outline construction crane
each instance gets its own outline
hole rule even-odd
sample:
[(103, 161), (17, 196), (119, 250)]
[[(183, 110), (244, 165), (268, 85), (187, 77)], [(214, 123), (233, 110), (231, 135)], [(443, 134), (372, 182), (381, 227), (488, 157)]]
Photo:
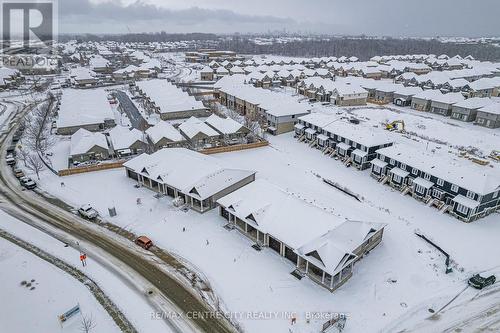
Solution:
[(403, 120), (395, 120), (384, 125), (386, 126), (385, 129), (391, 131), (399, 131), (397, 132), (404, 133), (405, 131), (405, 124)]

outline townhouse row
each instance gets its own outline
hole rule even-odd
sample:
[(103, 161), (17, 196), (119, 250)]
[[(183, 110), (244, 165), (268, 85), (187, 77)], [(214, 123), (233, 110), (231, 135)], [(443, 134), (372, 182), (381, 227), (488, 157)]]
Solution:
[(274, 136), (283, 133), (292, 131), (299, 117), (310, 113), (310, 106), (306, 103), (300, 103), (283, 94), (260, 88), (256, 88), (251, 85), (245, 83), (245, 76), (241, 75), (239, 76), (227, 77), (216, 83), (214, 94), (220, 104), (225, 107), (236, 112), (252, 121), (258, 121), (263, 129)]
[(181, 148), (173, 148), (161, 150), (151, 155), (143, 154), (125, 163), (126, 175), (137, 183), (173, 200), (178, 206), (180, 202), (197, 212), (204, 213), (216, 208), (219, 214), (226, 224), (225, 229), (238, 231), (250, 239), (255, 249), (267, 248), (272, 252), (286, 259), (293, 275), (300, 279), (306, 277), (332, 292), (343, 285), (353, 274), (355, 264), (382, 241), (385, 225), (381, 223), (349, 220), (340, 218), (301, 199), (264, 180), (256, 179), (254, 171), (233, 168), (214, 157), (201, 154)]
[(477, 164), (461, 156), (424, 150), (407, 145), (393, 143), (390, 138), (374, 129), (351, 124), (335, 116), (313, 113), (300, 118), (295, 128), (296, 136), (300, 142), (305, 142), (311, 147), (320, 149), (325, 155), (339, 159), (347, 166), (353, 165), (360, 170), (370, 168), (371, 175), (379, 181), (401, 191), (405, 195), (410, 194), (417, 199), (424, 201), (426, 205), (436, 207), (440, 212), (449, 214), (465, 222), (473, 221), (497, 211), (500, 207), (500, 172), (495, 166), (491, 167)]

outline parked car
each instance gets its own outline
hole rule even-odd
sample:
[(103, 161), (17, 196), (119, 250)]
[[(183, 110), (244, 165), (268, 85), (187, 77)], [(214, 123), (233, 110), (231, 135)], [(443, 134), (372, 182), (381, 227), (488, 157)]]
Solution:
[(16, 178), (20, 179), (21, 178), (25, 176), (24, 172), (20, 169), (19, 168), (15, 168), (13, 171)]
[(26, 176), (19, 178), (21, 186), (25, 187), (25, 188), (30, 190), (36, 188), (37, 186), (36, 182), (35, 182), (30, 178)]
[(152, 246), (153, 246), (153, 243), (148, 237), (144, 236), (140, 236), (135, 240), (135, 244), (136, 244), (147, 250)]
[(6, 161), (7, 165), (8, 165), (12, 166), (16, 164), (16, 160), (13, 156), (9, 154), (9, 155), (6, 156)]
[(7, 156), (11, 155), (12, 156), (16, 156), (16, 149), (15, 151), (16, 147), (15, 144), (11, 144), (7, 149)]
[(91, 205), (87, 204), (82, 206), (78, 209), (78, 211), (79, 215), (85, 218), (89, 219), (93, 219), (97, 217), (98, 215), (98, 213)]
[(478, 274), (476, 274), (468, 280), (468, 284), (473, 287), (477, 289), (482, 289), (486, 287), (495, 283), (496, 279), (497, 278), (493, 275), (492, 275), (488, 277), (483, 277)]

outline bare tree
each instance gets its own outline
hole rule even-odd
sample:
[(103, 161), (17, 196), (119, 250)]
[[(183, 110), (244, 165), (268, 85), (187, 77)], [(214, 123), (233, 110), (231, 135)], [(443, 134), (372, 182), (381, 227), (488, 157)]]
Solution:
[(36, 153), (32, 153), (27, 156), (24, 162), (25, 162), (26, 168), (34, 172), (37, 176), (38, 180), (40, 180), (39, 172), (43, 170), (45, 166), (43, 162), (40, 157)]
[(24, 147), (19, 147), (19, 159), (23, 161), (24, 166), (27, 167), (27, 159), (29, 158), (30, 154), (30, 152), (26, 149), (22, 148)]
[(262, 130), (260, 126), (258, 121), (251, 115), (247, 114), (244, 118), (244, 122), (243, 125), (251, 131), (255, 136), (259, 136)]
[(24, 144), (32, 150), (39, 152), (43, 154), (55, 144), (55, 140), (50, 134), (50, 126), (49, 126), (53, 111), (51, 106), (53, 101), (48, 101), (50, 102), (43, 103), (33, 110), (30, 114), (25, 117), (24, 121), (25, 125)]
[(89, 316), (87, 316), (82, 313), (82, 316), (80, 330), (85, 333), (89, 333), (90, 332), (95, 328), (97, 324), (96, 324), (92, 315), (92, 314)]

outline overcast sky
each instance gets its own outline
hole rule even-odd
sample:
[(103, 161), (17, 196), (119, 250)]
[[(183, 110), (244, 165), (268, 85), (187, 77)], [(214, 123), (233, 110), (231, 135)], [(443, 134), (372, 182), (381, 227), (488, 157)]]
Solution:
[(254, 32), (263, 32), (279, 30), (334, 34), (356, 34), (402, 36), (500, 36), (500, 0), (309, 0), (117, 0), (59, 0), (60, 22), (60, 32), (120, 33), (165, 31), (170, 32), (211, 32), (215, 33)]

